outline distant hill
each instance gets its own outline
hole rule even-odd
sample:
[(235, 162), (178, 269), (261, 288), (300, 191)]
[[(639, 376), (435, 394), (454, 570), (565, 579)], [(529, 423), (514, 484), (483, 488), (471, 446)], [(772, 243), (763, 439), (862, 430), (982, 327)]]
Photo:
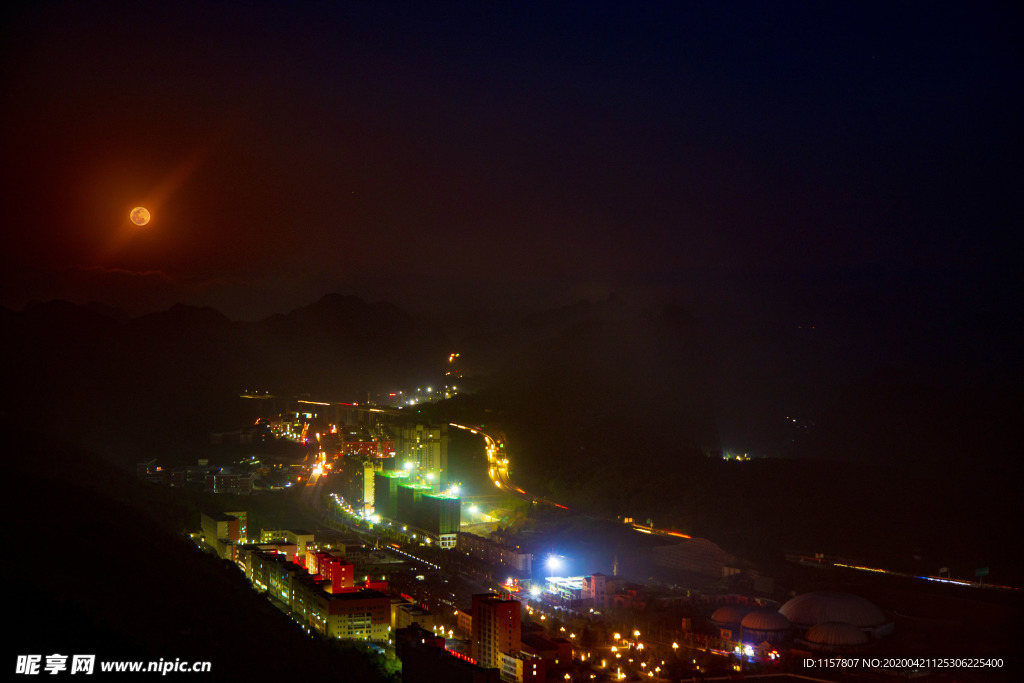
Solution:
[(960, 378), (904, 367), (880, 366), (840, 389), (817, 426), (794, 451), (795, 457), (871, 462), (906, 462), (928, 467), (947, 467), (959, 463), (972, 462), (1004, 465), (1019, 447), (1015, 432), (1024, 410), (1024, 393), (1018, 379), (1008, 375), (1001, 380), (979, 381), (973, 378)]
[(4, 388), (2, 411), (9, 418), (131, 460), (132, 451), (169, 448), (201, 438), (239, 420), (237, 396), (245, 390), (262, 389), (282, 394), (309, 393), (332, 400), (360, 400), (370, 390), (396, 383), (413, 383), (439, 366), (447, 356), (449, 345), (441, 330), (388, 304), (369, 304), (354, 297), (330, 295), (307, 307), (254, 323), (232, 321), (213, 309), (181, 305), (125, 321), (106, 316), (95, 307), (56, 301), (31, 306), (19, 313), (7, 311), (0, 318), (0, 329), (7, 351), (0, 361), (0, 375)]
[(684, 311), (670, 307), (654, 310), (630, 307), (615, 299), (574, 309), (564, 322), (534, 318), (527, 322), (542, 332), (534, 344), (518, 354), (499, 373), (492, 387), (497, 400), (506, 408), (509, 426), (527, 457), (527, 468), (537, 464), (536, 475), (561, 478), (569, 487), (581, 474), (618, 466), (627, 459), (637, 470), (674, 473), (679, 456), (710, 453), (720, 451), (710, 390), (696, 325)]
[[(453, 350), (476, 393), (422, 409), (425, 417), (491, 424), (509, 433), (514, 479), (529, 490), (590, 510), (647, 518), (712, 538), (735, 554), (769, 556), (783, 548), (934, 558), (935, 562), (989, 562), (1024, 576), (1015, 548), (1000, 542), (1020, 515), (1009, 468), (1018, 449), (1011, 435), (1021, 413), (1020, 386), (1012, 377), (982, 380), (947, 363), (938, 372), (922, 365), (831, 373), (833, 380), (816, 391), (831, 398), (816, 407), (815, 422), (787, 452), (794, 460), (725, 464), (719, 456), (718, 412), (707, 349), (714, 343), (684, 309), (634, 306), (615, 297), (540, 311), (478, 312), (443, 327), (390, 305), (334, 294), (292, 312), (249, 323), (232, 321), (213, 309), (181, 306), (126, 321), (100, 307), (50, 301), (18, 312), (0, 309), (0, 330), (8, 350), (0, 359), (3, 418), (43, 436), (59, 436), (128, 466), (142, 458), (186, 453), (214, 432), (242, 424), (237, 395), (246, 389), (309, 395), (328, 400), (362, 400), (366, 392), (438, 379)], [(780, 373), (755, 371), (772, 354), (757, 353), (748, 363), (754, 370), (748, 386)], [(815, 366), (846, 362), (823, 354)]]
[(459, 347), (469, 359), (486, 356), (492, 361), (478, 394), (436, 409), (445, 416), (492, 424), (508, 433), (515, 478), (532, 492), (551, 496), (595, 510), (664, 510), (657, 497), (636, 495), (643, 489), (685, 476), (690, 458), (705, 459), (721, 450), (699, 328), (686, 312), (676, 307), (643, 308), (612, 297), (598, 302), (581, 301), (559, 309), (509, 315), (488, 321), (475, 318), (475, 329), (462, 335)]

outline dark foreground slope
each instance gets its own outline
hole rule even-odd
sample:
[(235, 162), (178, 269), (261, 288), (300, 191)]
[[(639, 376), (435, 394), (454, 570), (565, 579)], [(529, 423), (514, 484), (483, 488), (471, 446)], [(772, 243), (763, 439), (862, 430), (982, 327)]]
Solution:
[(212, 672), (192, 678), (222, 681), (288, 679), (300, 671), (331, 675), (343, 671), (354, 681), (388, 681), (369, 657), (306, 637), (293, 621), (252, 590), (236, 567), (199, 551), (179, 530), (183, 524), (198, 525), (191, 512), (178, 504), (168, 490), (148, 487), (83, 450), (50, 441), (5, 425), (8, 483), (10, 538), (20, 550), (9, 557), (8, 613), (16, 627), (7, 640), (17, 654), (96, 654), (98, 661), (122, 660), (211, 661)]

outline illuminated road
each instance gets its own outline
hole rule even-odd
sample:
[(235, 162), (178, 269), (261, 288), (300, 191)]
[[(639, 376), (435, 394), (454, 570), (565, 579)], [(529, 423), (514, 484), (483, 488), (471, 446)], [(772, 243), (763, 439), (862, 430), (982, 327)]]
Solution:
[(504, 443), (500, 437), (495, 438), (474, 427), (469, 427), (454, 423), (448, 423), (454, 427), (465, 430), (482, 437), (485, 441), (485, 446), (488, 464), (488, 476), (496, 488), (504, 490), (511, 494), (515, 495), (539, 504), (546, 504), (565, 509), (569, 509), (565, 506), (548, 500), (533, 496), (511, 482), (508, 469), (509, 461), (507, 456), (504, 452)]
[[(488, 474), (490, 479), (497, 488), (531, 501), (536, 504), (548, 505), (569, 511), (568, 507), (560, 503), (529, 494), (510, 480), (509, 473), (509, 461), (502, 436), (497, 438), (485, 433), (479, 428), (450, 423), (454, 427), (472, 432), (484, 437), (488, 463)], [(810, 560), (814, 564), (820, 566), (823, 562), (829, 566), (944, 583), (948, 583), (966, 586), (1017, 591), (1022, 589), (1013, 587), (990, 584), (981, 584), (977, 582), (934, 576), (922, 576), (897, 571), (833, 561), (799, 557), (796, 561)], [(630, 523), (635, 532), (651, 535), (690, 539), (691, 536), (675, 530)], [(619, 520), (574, 510), (575, 513), (584, 515), (592, 518), (618, 522)]]
[(831, 559), (825, 556), (817, 557), (798, 555), (787, 555), (786, 559), (795, 563), (819, 567), (830, 567), (874, 573), (900, 577), (917, 579), (940, 583), (953, 584), (968, 587), (1018, 591), (1020, 588), (995, 584), (987, 584), (944, 576), (922, 575), (842, 562), (837, 558)]
[(326, 473), (324, 466), (326, 455), (322, 450), (316, 454), (317, 462), (311, 469), (310, 474), (305, 483), (302, 490), (301, 497), (302, 503), (314, 508), (318, 507), (321, 500), (321, 487), (326, 477)]
[[(509, 476), (509, 460), (505, 450), (506, 441), (501, 437), (494, 437), (475, 427), (470, 427), (454, 423), (448, 423), (453, 427), (465, 430), (484, 438), (488, 464), (488, 476), (496, 488), (506, 491), (510, 494), (523, 498), (539, 505), (549, 505), (569, 512), (569, 507), (561, 503), (530, 494), (518, 486), (512, 483)], [(689, 539), (692, 537), (678, 531), (637, 524), (631, 524), (634, 531), (645, 534)], [(618, 522), (621, 520), (599, 516), (577, 510), (572, 510), (577, 514), (601, 520)]]

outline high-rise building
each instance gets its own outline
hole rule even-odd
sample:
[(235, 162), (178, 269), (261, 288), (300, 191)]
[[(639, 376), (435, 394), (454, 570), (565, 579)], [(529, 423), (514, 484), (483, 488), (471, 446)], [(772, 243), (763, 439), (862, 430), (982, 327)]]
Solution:
[(424, 484), (407, 483), (397, 486), (397, 515), (395, 519), (419, 529), (423, 529), (422, 501), (423, 495), (431, 493), (431, 487)]
[(460, 522), (461, 502), (456, 495), (445, 493), (431, 493), (433, 487), (411, 481), (407, 470), (385, 470), (374, 473), (374, 509), (380, 517), (396, 523), (396, 531), (417, 537), (423, 535), (428, 543), (437, 543), (441, 548), (450, 549), (456, 547)]
[(383, 462), (379, 459), (367, 460), (364, 466), (364, 487), (363, 496), (364, 510), (368, 512), (374, 508), (375, 502), (375, 474), (383, 469)]
[(503, 654), (512, 654), (519, 651), (521, 636), (521, 604), (515, 600), (504, 600), (491, 594), (478, 594), (472, 596), (471, 655), (482, 667), (503, 669)]
[(420, 502), (420, 528), (436, 539), (441, 548), (448, 549), (456, 547), (460, 525), (461, 503), (459, 497), (449, 494), (427, 494), (422, 496)]
[(374, 473), (374, 508), (379, 516), (389, 519), (396, 519), (398, 507), (398, 485), (408, 482), (408, 472), (403, 470), (385, 470)]
[(399, 432), (399, 438), (396, 448), (399, 459), (405, 462), (411, 462), (418, 471), (420, 479), (436, 490), (443, 490), (447, 487), (448, 477), (448, 440), (447, 425), (428, 425), (419, 424), (402, 428)]

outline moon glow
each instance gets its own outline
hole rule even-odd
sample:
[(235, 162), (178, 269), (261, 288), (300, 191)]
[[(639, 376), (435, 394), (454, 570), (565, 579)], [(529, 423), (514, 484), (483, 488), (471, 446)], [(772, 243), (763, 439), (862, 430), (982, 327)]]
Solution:
[(135, 207), (130, 213), (130, 218), (133, 223), (139, 226), (144, 226), (151, 220), (151, 214), (149, 210), (143, 207)]

